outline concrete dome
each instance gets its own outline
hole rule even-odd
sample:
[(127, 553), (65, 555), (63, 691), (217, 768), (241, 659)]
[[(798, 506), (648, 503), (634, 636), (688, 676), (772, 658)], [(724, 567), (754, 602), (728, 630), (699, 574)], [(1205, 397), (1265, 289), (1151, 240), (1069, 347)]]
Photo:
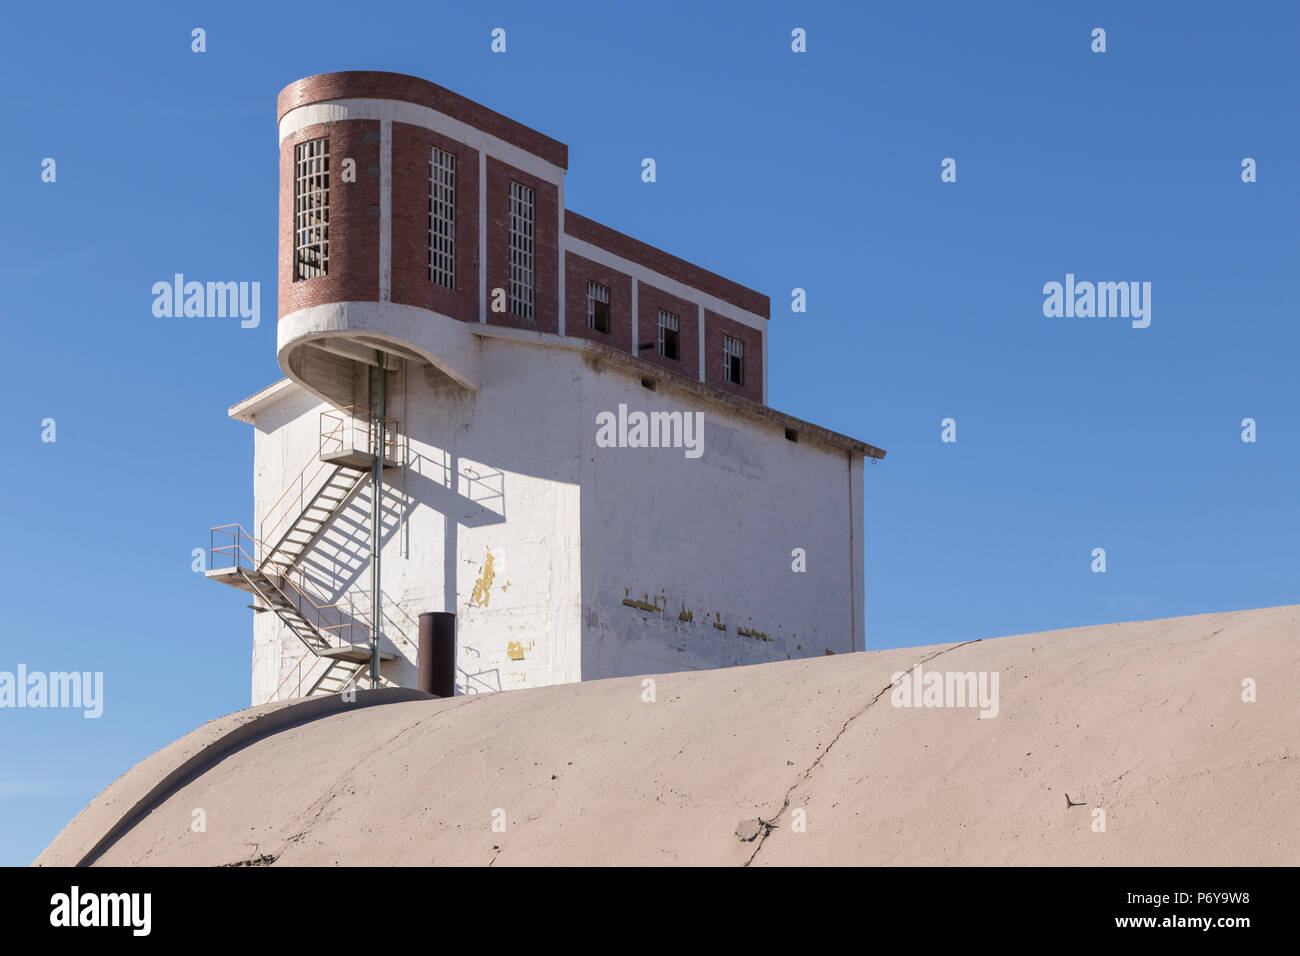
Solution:
[[(1294, 814), (1300, 717), (1290, 689), (1300, 684), (1300, 607), (1278, 608), (1083, 628), (962, 644), (855, 654), (656, 676), (651, 703), (644, 678), (624, 678), (436, 700), (409, 690), (362, 691), (351, 705), (336, 696), (254, 708), (213, 721), (138, 765), (103, 792), (41, 855), (38, 864), (170, 865), (553, 864), (818, 864), (1295, 865), (1300, 862)], [(982, 719), (976, 709), (892, 707), (891, 680), (919, 664), (924, 671), (999, 673), (998, 715)], [(1259, 681), (1258, 703), (1242, 702), (1242, 681)], [(1105, 832), (1094, 830), (1097, 808), (1105, 811)], [(206, 832), (191, 828), (202, 809)], [(801, 810), (806, 832), (791, 829)]]

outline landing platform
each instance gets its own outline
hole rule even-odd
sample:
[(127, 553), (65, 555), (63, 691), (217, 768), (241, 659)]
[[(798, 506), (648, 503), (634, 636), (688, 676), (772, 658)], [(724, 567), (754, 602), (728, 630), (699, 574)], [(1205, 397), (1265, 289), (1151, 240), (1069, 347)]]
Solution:
[[(324, 462), (347, 467), (357, 471), (369, 472), (374, 468), (375, 456), (366, 452), (353, 449), (320, 454), (320, 459)], [(384, 469), (394, 469), (399, 467), (399, 463), (395, 460), (385, 458)]]
[[(319, 652), (317, 656), (330, 659), (354, 662), (363, 662), (371, 660), (371, 651), (368, 645), (346, 645)], [(390, 652), (385, 652), (381, 650), (379, 654), (381, 661), (390, 661), (396, 659), (396, 655)]]
[(237, 588), (251, 594), (253, 590), (238, 568), (233, 567), (205, 570), (205, 577)]

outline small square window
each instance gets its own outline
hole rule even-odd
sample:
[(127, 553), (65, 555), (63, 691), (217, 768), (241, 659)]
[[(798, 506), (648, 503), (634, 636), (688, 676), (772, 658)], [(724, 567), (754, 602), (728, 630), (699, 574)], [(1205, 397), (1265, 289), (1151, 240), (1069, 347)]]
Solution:
[(744, 345), (742, 341), (724, 335), (724, 371), (725, 381), (737, 384), (744, 385)]
[(658, 355), (674, 360), (680, 360), (679, 345), (679, 316), (659, 309), (658, 314)]
[(588, 280), (587, 285), (587, 327), (606, 334), (610, 333), (610, 288)]

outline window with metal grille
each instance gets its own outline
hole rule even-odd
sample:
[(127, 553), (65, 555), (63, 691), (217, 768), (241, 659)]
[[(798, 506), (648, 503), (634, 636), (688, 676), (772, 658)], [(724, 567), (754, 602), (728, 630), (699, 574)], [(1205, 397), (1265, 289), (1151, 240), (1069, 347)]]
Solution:
[(430, 193), (429, 232), (430, 251), (429, 278), (435, 285), (455, 290), (455, 255), (456, 159), (455, 154), (433, 147), (430, 164), (431, 189)]
[(511, 314), (530, 321), (534, 319), (535, 229), (535, 195), (533, 189), (511, 180), (510, 187), (509, 249), (509, 304)]
[(744, 385), (744, 367), (743, 363), (744, 345), (742, 341), (724, 335), (724, 372), (726, 381)]
[(658, 310), (658, 354), (670, 359), (679, 360), (679, 317), (675, 314), (662, 310)]
[(326, 275), (328, 271), (329, 169), (329, 138), (319, 138), (295, 145), (295, 164), (294, 197), (295, 204), (294, 281)]
[(587, 327), (608, 334), (610, 330), (610, 288), (588, 280), (587, 285)]

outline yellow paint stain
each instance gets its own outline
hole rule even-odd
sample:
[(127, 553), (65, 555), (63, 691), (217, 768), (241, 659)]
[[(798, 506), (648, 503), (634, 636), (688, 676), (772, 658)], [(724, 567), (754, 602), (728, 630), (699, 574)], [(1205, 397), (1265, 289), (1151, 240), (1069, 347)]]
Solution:
[(625, 598), (622, 602), (623, 605), (648, 611), (659, 612), (662, 610), (658, 606), (647, 601), (638, 601)]
[(715, 612), (715, 621), (712, 623), (715, 628), (723, 631), (727, 630), (726, 625), (721, 622), (720, 617), (720, 613)]
[(508, 580), (505, 584), (501, 586), (500, 590), (504, 593), (508, 590), (512, 582)]
[(741, 636), (751, 637), (771, 642), (771, 638), (767, 634), (750, 629), (742, 626), (743, 627), (738, 627), (738, 634)]
[(834, 656), (834, 652), (830, 649), (826, 649), (825, 652), (825, 656)]
[(525, 660), (525, 652), (521, 642), (512, 641), (507, 644), (507, 654), (509, 659), (517, 661)]
[(688, 611), (683, 604), (682, 610), (679, 616), (679, 620), (687, 622), (693, 622), (693, 611)]
[(475, 606), (485, 607), (489, 605), (490, 589), (494, 579), (494, 558), (489, 550), (487, 550), (482, 573), (476, 582), (473, 590), (470, 603)]

